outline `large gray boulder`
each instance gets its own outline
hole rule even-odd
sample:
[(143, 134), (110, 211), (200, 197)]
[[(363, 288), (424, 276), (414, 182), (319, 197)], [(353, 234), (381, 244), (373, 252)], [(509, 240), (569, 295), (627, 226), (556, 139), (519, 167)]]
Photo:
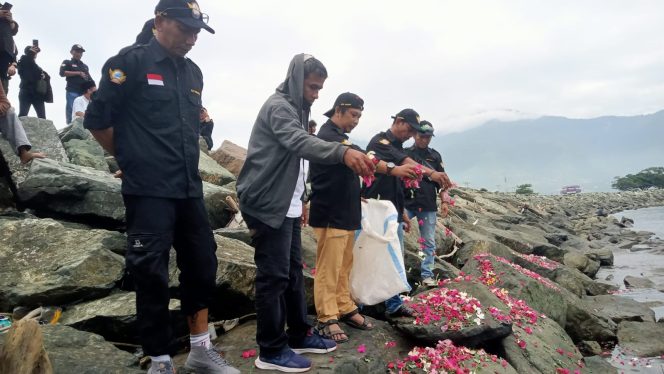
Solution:
[(80, 331), (64, 325), (48, 325), (43, 327), (44, 345), (54, 369), (54, 374), (69, 374), (73, 373), (86, 374), (100, 373), (119, 374), (140, 374), (146, 371), (139, 370), (137, 358), (130, 353), (121, 350), (104, 340), (101, 336), (87, 332)]
[(210, 156), (220, 165), (237, 177), (238, 177), (247, 156), (247, 151), (246, 149), (225, 139), (220, 148), (211, 153)]
[[(321, 355), (306, 355), (312, 362), (312, 373), (360, 374), (365, 373), (387, 373), (389, 363), (406, 358), (407, 354), (413, 347), (412, 342), (394, 330), (387, 322), (371, 320), (375, 327), (372, 331), (357, 330), (342, 326), (350, 335), (350, 342), (339, 344), (333, 353)], [(257, 372), (254, 366), (255, 356), (244, 360), (241, 354), (253, 349), (258, 353), (258, 348), (255, 341), (256, 327), (255, 321), (250, 321), (239, 326), (217, 339), (214, 343), (225, 348), (224, 353), (229, 362), (243, 373)], [(517, 373), (508, 363), (503, 369), (498, 358), (498, 363), (488, 362), (488, 367), (483, 369), (491, 373)], [(175, 358), (175, 362), (183, 361), (185, 354)], [(475, 357), (465, 363), (469, 367)]]
[(501, 258), (491, 255), (480, 255), (467, 262), (462, 269), (465, 273), (480, 277), (487, 276), (489, 269), (495, 274), (491, 276), (496, 287), (506, 288), (512, 296), (523, 300), (536, 310), (544, 314), (564, 328), (574, 341), (589, 340), (604, 342), (615, 340), (616, 325), (608, 318), (593, 311), (585, 301), (548, 279)]
[(60, 305), (79, 300), (87, 300), (107, 295), (123, 276), (124, 258), (112, 252), (122, 241), (117, 240), (118, 233), (101, 230), (70, 229), (51, 219), (0, 219), (0, 307), (0, 311), (12, 310), (14, 306)]
[(624, 321), (619, 324), (618, 333), (618, 343), (625, 351), (640, 357), (654, 357), (664, 355), (664, 339), (661, 338), (664, 336), (664, 323), (646, 322)]
[(234, 175), (220, 165), (208, 155), (201, 151), (200, 150), (199, 166), (199, 170), (202, 180), (219, 186), (222, 186), (232, 182), (236, 179)]
[[(103, 298), (75, 305), (65, 310), (59, 322), (64, 325), (101, 335), (106, 339), (116, 342), (132, 343), (138, 341), (138, 327), (136, 323), (136, 294), (132, 292), (119, 292)], [(171, 300), (169, 307), (172, 313), (179, 316), (180, 300)], [(182, 328), (176, 336), (180, 336), (186, 333)], [(176, 318), (172, 318), (173, 322), (178, 322)], [(181, 317), (180, 324), (185, 323)]]
[(655, 313), (651, 308), (644, 304), (626, 297), (611, 295), (601, 295), (586, 298), (586, 300), (591, 308), (598, 313), (606, 316), (611, 319), (616, 323), (624, 321), (655, 322)]
[(67, 153), (72, 164), (89, 167), (100, 171), (109, 172), (109, 167), (105, 158), (104, 151), (97, 141), (93, 139), (79, 140), (81, 139), (72, 139), (64, 143), (64, 146)]
[(39, 211), (51, 212), (61, 215), (109, 222), (117, 224), (124, 221), (124, 203), (120, 192), (121, 184), (120, 180), (108, 173), (76, 165), (45, 159), (33, 161), (29, 173), (19, 189), (19, 198), (27, 206)]
[(228, 197), (235, 199), (236, 195), (235, 190), (209, 183), (203, 181), (203, 186), (204, 200), (210, 224), (213, 230), (225, 227), (230, 222), (234, 215), (232, 210), (226, 201)]
[(73, 139), (84, 140), (95, 140), (89, 130), (85, 129), (83, 125), (83, 118), (77, 117), (67, 126), (58, 131), (58, 135), (62, 143), (65, 143)]
[[(58, 136), (54, 124), (49, 120), (41, 119), (30, 117), (22, 117), (21, 121), (25, 130), (26, 134), (32, 145), (32, 151), (45, 153), (49, 159), (64, 162), (70, 161)], [(15, 150), (3, 136), (0, 136), (0, 154), (7, 164), (11, 173), (11, 183), (14, 190), (19, 187), (26, 177), (30, 168), (30, 164), (22, 164), (16, 155)]]
[(655, 288), (655, 283), (650, 280), (644, 277), (626, 276), (624, 279), (624, 284), (625, 284), (627, 288), (633, 288), (640, 289), (651, 288)]
[[(415, 311), (415, 318), (397, 318), (392, 322), (395, 328), (407, 336), (427, 346), (434, 346), (440, 341), (448, 339), (456, 344), (473, 348), (483, 346), (493, 341), (504, 338), (512, 333), (512, 325), (508, 323), (501, 323), (492, 316), (488, 309), (490, 305), (483, 304), (473, 296), (477, 293), (483, 293), (484, 298), (489, 297), (490, 291), (481, 285), (476, 285), (474, 289), (469, 292), (465, 292), (464, 298), (459, 297), (461, 292), (456, 288), (454, 283), (440, 288), (436, 288), (417, 295), (406, 303)], [(461, 310), (472, 302), (477, 302), (474, 311), (464, 312)], [(443, 317), (437, 320), (431, 318), (431, 314)], [(461, 317), (456, 316), (456, 311), (461, 311)], [(498, 298), (493, 301), (499, 303)], [(469, 301), (463, 301), (466, 297)]]
[(598, 271), (600, 266), (600, 262), (592, 260), (591, 258), (581, 253), (573, 252), (569, 252), (564, 255), (563, 261), (565, 265), (578, 270), (592, 278), (595, 276)]

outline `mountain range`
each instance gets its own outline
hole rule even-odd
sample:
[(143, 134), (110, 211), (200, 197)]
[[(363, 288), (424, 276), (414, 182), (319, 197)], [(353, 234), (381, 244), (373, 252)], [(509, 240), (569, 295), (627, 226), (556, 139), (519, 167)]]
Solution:
[[(477, 127), (461, 132), (440, 135), (433, 138), (430, 146), (442, 153), (449, 176), (460, 185), (502, 191), (514, 191), (517, 185), (529, 183), (537, 193), (559, 193), (561, 187), (567, 185), (580, 185), (583, 191), (609, 191), (614, 177), (634, 173), (652, 166), (664, 166), (664, 110), (652, 114), (635, 116), (608, 116), (589, 119), (577, 119), (553, 116), (520, 119), (512, 121), (491, 120)], [(437, 129), (444, 128), (444, 123), (435, 125)]]

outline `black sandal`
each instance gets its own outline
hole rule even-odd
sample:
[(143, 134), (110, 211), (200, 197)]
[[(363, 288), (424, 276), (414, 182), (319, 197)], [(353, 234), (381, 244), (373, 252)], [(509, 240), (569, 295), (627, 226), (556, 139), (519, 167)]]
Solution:
[[(339, 321), (334, 319), (324, 322), (318, 322), (315, 328), (319, 335), (327, 339), (333, 340), (335, 343), (339, 344), (347, 342), (349, 339), (345, 332), (341, 329), (339, 325)], [(334, 339), (333, 336), (338, 335), (342, 335), (346, 335), (346, 338)], [(330, 329), (330, 326), (335, 324), (338, 326), (337, 329)]]
[[(341, 315), (339, 320), (354, 328), (362, 330), (372, 330), (375, 326), (368, 324), (367, 317), (359, 313), (358, 309), (356, 309), (349, 313)], [(351, 317), (357, 314), (359, 314), (363, 317), (363, 321), (361, 324), (355, 321)]]

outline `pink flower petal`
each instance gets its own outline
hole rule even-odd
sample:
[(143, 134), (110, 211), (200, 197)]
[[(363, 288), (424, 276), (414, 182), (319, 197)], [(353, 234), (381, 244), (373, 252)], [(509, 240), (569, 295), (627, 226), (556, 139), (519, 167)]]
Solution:
[(365, 344), (360, 344), (357, 349), (357, 352), (360, 353), (364, 353), (366, 352), (366, 348)]

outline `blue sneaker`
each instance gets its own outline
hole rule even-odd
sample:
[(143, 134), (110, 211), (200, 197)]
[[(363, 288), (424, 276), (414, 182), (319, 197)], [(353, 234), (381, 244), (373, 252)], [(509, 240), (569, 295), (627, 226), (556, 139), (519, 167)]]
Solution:
[(295, 352), (299, 354), (306, 353), (313, 353), (322, 354), (331, 352), (337, 349), (337, 344), (333, 340), (325, 338), (318, 334), (318, 332), (313, 329), (309, 329), (308, 333), (300, 340), (296, 342), (289, 341), (289, 347)]
[(255, 360), (255, 365), (258, 369), (271, 370), (275, 370), (283, 372), (294, 373), (305, 372), (311, 369), (311, 361), (307, 358), (300, 355), (294, 352), (289, 348), (277, 356), (271, 358), (260, 356)]

